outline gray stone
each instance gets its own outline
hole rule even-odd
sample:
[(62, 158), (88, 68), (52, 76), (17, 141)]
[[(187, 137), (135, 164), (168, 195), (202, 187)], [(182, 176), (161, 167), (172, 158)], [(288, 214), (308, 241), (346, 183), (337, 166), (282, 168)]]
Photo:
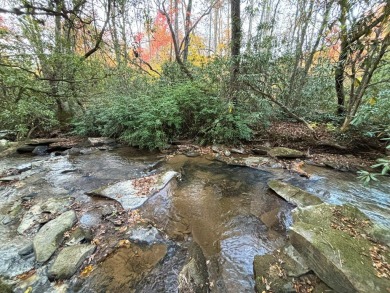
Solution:
[(268, 183), (269, 188), (270, 188), (281, 197), (287, 201), (299, 207), (303, 207), (313, 205), (317, 205), (322, 203), (321, 199), (299, 188), (283, 182), (278, 180), (270, 180)]
[[(380, 263), (390, 263), (389, 247), (385, 246), (380, 248), (377, 243), (370, 240), (374, 224), (361, 212), (356, 208), (348, 205), (340, 206), (325, 204), (296, 209), (293, 213), (294, 224), (290, 232), (290, 239), (293, 246), (305, 259), (310, 268), (328, 285), (336, 291), (348, 293), (357, 292), (387, 292), (390, 287), (390, 280), (385, 277), (380, 277)], [(379, 250), (380, 258), (379, 264), (371, 256), (372, 252)]]
[(148, 194), (140, 194), (140, 188), (135, 185), (136, 179), (132, 180), (122, 181), (110, 186), (101, 188), (87, 193), (89, 195), (96, 195), (105, 197), (113, 199), (119, 202), (125, 210), (130, 210), (138, 208), (144, 204), (151, 195), (165, 187), (172, 179), (179, 176), (179, 173), (173, 171), (169, 171), (163, 174), (159, 174), (157, 178), (156, 183), (150, 183), (153, 185), (148, 187)]
[(159, 232), (155, 227), (151, 226), (148, 227), (138, 227), (133, 230), (132, 229), (129, 233), (129, 239), (134, 242), (150, 245), (159, 242), (161, 242), (162, 238)]
[(229, 150), (225, 150), (224, 153), (225, 156), (227, 157), (231, 156), (231, 152)]
[(79, 244), (83, 241), (88, 241), (92, 240), (92, 233), (89, 229), (80, 227), (78, 227), (73, 231), (71, 233), (69, 239), (65, 244), (68, 246)]
[(254, 148), (253, 147), (252, 151), (254, 154), (259, 155), (267, 155), (269, 150), (271, 149), (268, 147), (262, 146), (258, 146)]
[(75, 223), (77, 219), (76, 213), (72, 210), (62, 214), (55, 219), (45, 224), (38, 232), (34, 238), (33, 243), (36, 260), (39, 264), (47, 261), (60, 245), (64, 237), (64, 232), (71, 228)]
[(214, 153), (219, 153), (220, 150), (218, 146), (214, 145), (211, 147), (211, 148)]
[(50, 280), (67, 279), (71, 277), (77, 270), (82, 264), (85, 259), (87, 258), (95, 251), (96, 247), (95, 245), (82, 244), (78, 245), (74, 245), (69, 247), (65, 247), (58, 255), (53, 264), (48, 271), (48, 276)]
[(51, 198), (43, 203), (39, 203), (33, 206), (25, 213), (21, 222), (17, 230), (18, 234), (22, 234), (37, 224), (37, 223), (42, 222), (42, 218), (44, 217), (44, 213), (53, 214), (61, 213), (65, 211), (73, 201), (73, 198), (67, 197), (63, 197), (59, 198)]
[(268, 155), (272, 157), (281, 158), (300, 158), (305, 157), (305, 154), (302, 152), (297, 150), (281, 147), (277, 147), (273, 148), (268, 151)]
[(18, 251), (18, 254), (21, 256), (26, 256), (32, 254), (34, 252), (33, 243), (31, 243), (33, 242), (29, 243), (23, 247)]

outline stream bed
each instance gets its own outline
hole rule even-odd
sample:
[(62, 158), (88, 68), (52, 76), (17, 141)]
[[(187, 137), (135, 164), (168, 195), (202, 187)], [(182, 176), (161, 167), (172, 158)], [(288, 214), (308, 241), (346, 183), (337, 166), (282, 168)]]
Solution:
[[(374, 221), (390, 230), (390, 212), (389, 179), (370, 187), (362, 186), (354, 174), (306, 165), (306, 171), (312, 175), (309, 180), (282, 169), (265, 167), (260, 169), (230, 165), (203, 157), (189, 157), (179, 155), (162, 158), (161, 154), (144, 152), (124, 146), (114, 150), (84, 149), (81, 154), (54, 156), (16, 156), (0, 159), (0, 171), (22, 168), (26, 170), (0, 185), (0, 274), (5, 283), (12, 285), (14, 292), (50, 292), (176, 292), (186, 281), (184, 266), (195, 259), (199, 277), (208, 287), (200, 288), (198, 292), (254, 292), (253, 260), (256, 255), (262, 255), (280, 248), (288, 241), (288, 228), (292, 222), (291, 212), (294, 207), (267, 188), (267, 180), (278, 179), (293, 184), (316, 195), (326, 202), (338, 204), (349, 203), (358, 207)], [(48, 270), (53, 265), (54, 257), (42, 264), (37, 264), (33, 254), (24, 254), (20, 251), (29, 246), (40, 227), (56, 215), (73, 208), (77, 214), (77, 226), (89, 232), (79, 243), (93, 243), (97, 247), (95, 253), (86, 259), (73, 277), (57, 283), (48, 276)], [(105, 198), (88, 196), (88, 192), (116, 182), (135, 179), (172, 170), (178, 172), (180, 176), (155, 193), (136, 211), (125, 211), (118, 202)], [(34, 209), (39, 210), (40, 215), (34, 214)]]

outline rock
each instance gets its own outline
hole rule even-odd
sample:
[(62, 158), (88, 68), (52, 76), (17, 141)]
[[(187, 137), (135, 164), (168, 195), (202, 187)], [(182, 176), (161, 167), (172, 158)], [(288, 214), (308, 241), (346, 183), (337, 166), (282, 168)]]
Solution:
[(183, 268), (178, 276), (179, 280), (179, 285), (178, 292), (181, 293), (191, 292), (198, 293), (205, 293), (209, 292), (208, 281), (208, 271), (205, 257), (199, 245), (195, 242), (196, 243), (192, 243), (189, 249), (189, 260)]
[(300, 158), (305, 157), (305, 154), (302, 152), (297, 150), (281, 147), (277, 147), (273, 148), (268, 151), (268, 155), (272, 157), (281, 158)]
[(77, 220), (76, 213), (72, 210), (62, 214), (55, 219), (45, 224), (38, 232), (34, 238), (33, 243), (36, 260), (38, 263), (42, 263), (48, 260), (58, 247), (61, 243), (64, 237), (64, 232), (71, 228)]
[(240, 154), (244, 154), (246, 153), (244, 148), (238, 148), (240, 149), (236, 148), (232, 148), (230, 151), (232, 152), (230, 153)]
[(244, 159), (244, 165), (245, 165), (249, 167), (257, 167), (260, 165), (266, 165), (270, 164), (270, 163), (272, 159), (263, 157), (248, 157)]
[(40, 146), (36, 146), (32, 152), (35, 156), (36, 155), (40, 156), (48, 154), (48, 146), (44, 145), (38, 145)]
[(18, 254), (21, 256), (26, 256), (32, 254), (34, 252), (33, 243), (31, 243), (33, 242), (29, 243), (23, 247), (18, 251)]
[(3, 148), (7, 147), (7, 146), (9, 142), (8, 140), (4, 139), (0, 139), (0, 147), (4, 147)]
[[(254, 269), (256, 288), (257, 292), (277, 292), (281, 293), (288, 292), (297, 292), (293, 289), (295, 280), (301, 276), (308, 273), (310, 270), (300, 256), (295, 256), (298, 254), (293, 247), (290, 245), (280, 250), (276, 250), (269, 254), (255, 256), (254, 261)], [(290, 256), (291, 253), (293, 257)]]
[(129, 233), (129, 239), (132, 241), (137, 243), (150, 245), (162, 241), (162, 238), (159, 231), (154, 227), (152, 226), (148, 226), (150, 227), (138, 227), (133, 230), (132, 229)]
[(48, 271), (48, 278), (51, 280), (61, 280), (70, 278), (77, 270), (82, 264), (85, 259), (87, 258), (95, 251), (96, 247), (95, 245), (83, 244), (78, 245), (74, 245), (69, 247), (65, 247), (58, 255), (53, 264)]
[(111, 138), (107, 137), (99, 137), (95, 138), (91, 137), (87, 139), (90, 145), (95, 147), (100, 146), (114, 144), (115, 142), (115, 140)]
[(76, 229), (71, 232), (69, 239), (65, 244), (68, 246), (79, 244), (84, 241), (91, 241), (93, 237), (91, 230), (87, 229), (88, 228), (77, 227)]
[(24, 215), (22, 221), (16, 231), (20, 234), (24, 233), (38, 223), (43, 221), (42, 220), (50, 214), (54, 215), (55, 214), (65, 212), (69, 205), (73, 202), (73, 198), (69, 197), (64, 197), (60, 198), (49, 198), (46, 202), (37, 204), (32, 206)]
[(211, 148), (214, 153), (219, 153), (220, 150), (218, 146), (214, 145), (211, 147)]
[(321, 199), (301, 189), (291, 185), (278, 180), (270, 180), (268, 183), (269, 188), (270, 188), (281, 197), (287, 201), (299, 207), (304, 207), (312, 205), (317, 205), (322, 203)]
[(225, 150), (224, 153), (225, 156), (227, 157), (231, 156), (231, 152), (229, 150)]
[(190, 157), (196, 157), (200, 156), (200, 153), (195, 151), (189, 151), (185, 153), (185, 156)]
[(293, 213), (294, 223), (290, 232), (290, 239), (293, 246), (305, 259), (310, 268), (328, 285), (336, 291), (348, 293), (357, 292), (387, 292), (390, 287), (390, 281), (386, 275), (386, 264), (390, 263), (389, 247), (370, 241), (373, 225), (365, 215), (356, 208), (348, 205), (337, 206), (325, 204), (296, 209)]
[(172, 171), (165, 172), (166, 173), (132, 180), (122, 181), (107, 187), (105, 187), (86, 193), (89, 195), (96, 195), (105, 197), (113, 199), (119, 202), (125, 210), (130, 210), (138, 208), (143, 205), (150, 196), (156, 192), (162, 189), (174, 178), (179, 176), (179, 173)]
[(19, 147), (16, 149), (17, 153), (21, 153), (19, 154), (26, 153), (32, 153), (34, 151), (35, 147), (36, 146), (26, 145), (25, 146)]

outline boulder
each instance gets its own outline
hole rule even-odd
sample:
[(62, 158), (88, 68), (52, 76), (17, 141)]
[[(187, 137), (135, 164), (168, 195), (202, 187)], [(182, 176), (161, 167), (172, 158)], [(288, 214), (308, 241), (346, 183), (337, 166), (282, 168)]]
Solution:
[(32, 153), (34, 151), (35, 147), (35, 146), (30, 145), (27, 145), (19, 147), (16, 149), (17, 153), (23, 154), (21, 153)]
[(50, 280), (67, 279), (71, 277), (77, 270), (82, 264), (85, 259), (87, 258), (95, 251), (96, 247), (95, 245), (85, 244), (78, 244), (80, 245), (75, 245), (64, 248), (58, 255), (53, 264), (48, 271), (48, 276)]
[(305, 157), (305, 154), (302, 152), (297, 150), (281, 147), (277, 147), (273, 148), (268, 151), (268, 155), (272, 157), (281, 158), (300, 158)]
[(60, 245), (64, 237), (64, 232), (71, 228), (77, 220), (76, 214), (72, 209), (62, 214), (55, 219), (47, 223), (41, 228), (33, 239), (33, 243), (36, 260), (38, 263), (42, 263), (48, 260)]
[(371, 292), (388, 292), (390, 285), (389, 263), (390, 259), (389, 247), (371, 240), (375, 225), (361, 212), (357, 208), (347, 205), (337, 206), (325, 204), (296, 209), (293, 213), (294, 223), (290, 232), (290, 239), (293, 246), (305, 259), (310, 268), (329, 286), (338, 292)]
[(35, 155), (40, 156), (48, 154), (48, 146), (46, 145), (40, 145), (36, 146), (32, 152)]
[(323, 203), (321, 199), (316, 196), (305, 191), (299, 188), (289, 184), (283, 182), (278, 180), (270, 180), (268, 183), (269, 188), (271, 189), (281, 197), (287, 201), (299, 207), (304, 207), (313, 205), (317, 205)]
[(144, 204), (151, 195), (160, 190), (164, 188), (171, 180), (179, 175), (179, 173), (173, 171), (169, 171), (165, 173), (131, 180), (123, 181), (117, 183), (110, 186), (101, 188), (87, 193), (88, 195), (95, 196), (93, 195), (101, 196), (113, 199), (119, 202), (125, 210), (130, 210), (138, 208)]

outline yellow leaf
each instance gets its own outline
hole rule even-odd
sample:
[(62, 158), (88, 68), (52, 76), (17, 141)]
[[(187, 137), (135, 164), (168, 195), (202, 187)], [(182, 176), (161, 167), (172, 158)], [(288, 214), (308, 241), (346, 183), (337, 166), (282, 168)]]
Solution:
[(371, 97), (368, 101), (368, 103), (372, 106), (374, 106), (376, 104), (377, 100), (375, 97)]
[(31, 293), (32, 291), (32, 287), (28, 287), (24, 292), (25, 293)]
[(94, 269), (92, 265), (90, 265), (86, 266), (82, 271), (81, 270), (80, 277), (84, 277), (84, 278), (90, 275), (90, 274), (93, 270)]

